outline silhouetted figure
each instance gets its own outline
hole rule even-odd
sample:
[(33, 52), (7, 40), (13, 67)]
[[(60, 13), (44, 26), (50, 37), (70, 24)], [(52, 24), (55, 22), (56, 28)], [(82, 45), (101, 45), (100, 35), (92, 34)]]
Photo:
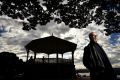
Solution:
[(97, 36), (95, 32), (91, 32), (89, 35), (90, 43), (84, 48), (83, 63), (85, 66), (90, 72), (90, 74), (91, 80), (114, 80), (116, 79), (116, 75), (107, 56), (105, 52), (101, 46), (97, 43)]
[(28, 62), (29, 63), (34, 63), (35, 61), (32, 56), (31, 56)]
[(45, 63), (45, 59), (43, 55), (42, 62)]

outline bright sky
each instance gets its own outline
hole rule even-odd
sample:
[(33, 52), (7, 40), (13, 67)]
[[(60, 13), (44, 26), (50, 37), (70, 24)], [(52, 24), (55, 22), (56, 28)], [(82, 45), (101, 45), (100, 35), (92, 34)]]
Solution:
[[(88, 44), (89, 40), (88, 38), (88, 34), (93, 31), (97, 32), (99, 41), (97, 42), (103, 47), (107, 54), (114, 68), (115, 67), (120, 67), (120, 34), (113, 34), (110, 36), (105, 36), (103, 30), (106, 28), (102, 25), (99, 26), (94, 23), (94, 22), (91, 24), (86, 28), (78, 29), (74, 28), (70, 28), (63, 23), (59, 24), (57, 24), (52, 21), (46, 25), (44, 26), (37, 25), (37, 30), (25, 31), (22, 30), (23, 25), (21, 24), (23, 23), (18, 20), (15, 20), (8, 18), (4, 16), (2, 17), (0, 17), (0, 52), (6, 51), (16, 53), (18, 57), (24, 60), (26, 59), (26, 52), (24, 46), (31, 41), (31, 40), (48, 36), (52, 35), (52, 34), (57, 37), (73, 42), (77, 44), (77, 48), (74, 55), (75, 57), (75, 67), (78, 68), (85, 68), (82, 63), (83, 51), (84, 47)], [(65, 53), (64, 58), (71, 58), (71, 56), (70, 54), (66, 54)], [(38, 57), (42, 57), (43, 55), (44, 54), (40, 54), (36, 56)], [(51, 57), (55, 57), (55, 55), (51, 55)], [(3, 24), (3, 28), (1, 27)]]

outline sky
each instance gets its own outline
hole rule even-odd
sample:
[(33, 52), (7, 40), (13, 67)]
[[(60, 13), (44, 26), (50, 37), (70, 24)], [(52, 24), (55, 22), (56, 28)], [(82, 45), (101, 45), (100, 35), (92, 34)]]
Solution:
[[(75, 67), (78, 69), (85, 68), (82, 62), (83, 52), (84, 48), (89, 42), (88, 34), (93, 31), (97, 33), (98, 35), (98, 43), (103, 47), (109, 58), (110, 62), (111, 62), (113, 67), (120, 67), (120, 33), (116, 33), (109, 35), (111, 36), (106, 36), (104, 31), (102, 30), (106, 28), (102, 25), (97, 25), (93, 22), (87, 26), (87, 28), (78, 29), (76, 28), (70, 28), (63, 23), (59, 24), (55, 23), (52, 21), (46, 25), (43, 26), (37, 25), (37, 30), (33, 30), (27, 31), (22, 30), (23, 25), (21, 20), (14, 20), (6, 16), (0, 16), (0, 52), (7, 51), (7, 52), (11, 52), (15, 53), (18, 57), (24, 61), (26, 60), (26, 51), (24, 47), (27, 44), (32, 40), (45, 37), (50, 36), (53, 34), (55, 36), (77, 44), (77, 48), (75, 51), (74, 55), (75, 59), (74, 61), (75, 63)], [(69, 59), (71, 59), (71, 54), (69, 53), (65, 53), (64, 56), (64, 58)], [(47, 55), (43, 54), (37, 54), (37, 58), (42, 58), (43, 56), (47, 57)], [(52, 58), (55, 58), (55, 56), (54, 54), (49, 56)], [(34, 54), (33, 53), (31, 50), (30, 55)]]

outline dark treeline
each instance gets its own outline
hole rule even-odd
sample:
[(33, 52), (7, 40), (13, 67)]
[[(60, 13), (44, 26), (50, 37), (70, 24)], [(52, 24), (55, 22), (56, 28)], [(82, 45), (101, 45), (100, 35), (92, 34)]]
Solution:
[(17, 57), (16, 54), (8, 52), (1, 52), (0, 55), (0, 80), (10, 80), (8, 79), (14, 80), (18, 80), (18, 77), (20, 80), (20, 76), (22, 78), (24, 68), (23, 70), (23, 64), (24, 64), (22, 60)]

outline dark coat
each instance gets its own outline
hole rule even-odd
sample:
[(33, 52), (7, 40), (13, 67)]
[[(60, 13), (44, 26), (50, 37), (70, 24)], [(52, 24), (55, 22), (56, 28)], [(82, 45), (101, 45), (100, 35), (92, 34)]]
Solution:
[[(89, 43), (88, 46), (87, 45), (84, 49), (83, 62), (83, 63), (86, 68), (90, 71), (90, 75), (96, 78), (96, 77), (98, 78), (93, 80), (99, 80), (97, 79), (101, 80), (100, 78), (104, 78), (107, 79), (109, 79), (105, 77), (110, 77), (111, 80), (115, 80), (113, 79), (117, 76), (116, 75), (114, 71), (108, 58), (105, 52), (101, 46), (97, 43)], [(105, 79), (102, 79), (103, 80)]]

